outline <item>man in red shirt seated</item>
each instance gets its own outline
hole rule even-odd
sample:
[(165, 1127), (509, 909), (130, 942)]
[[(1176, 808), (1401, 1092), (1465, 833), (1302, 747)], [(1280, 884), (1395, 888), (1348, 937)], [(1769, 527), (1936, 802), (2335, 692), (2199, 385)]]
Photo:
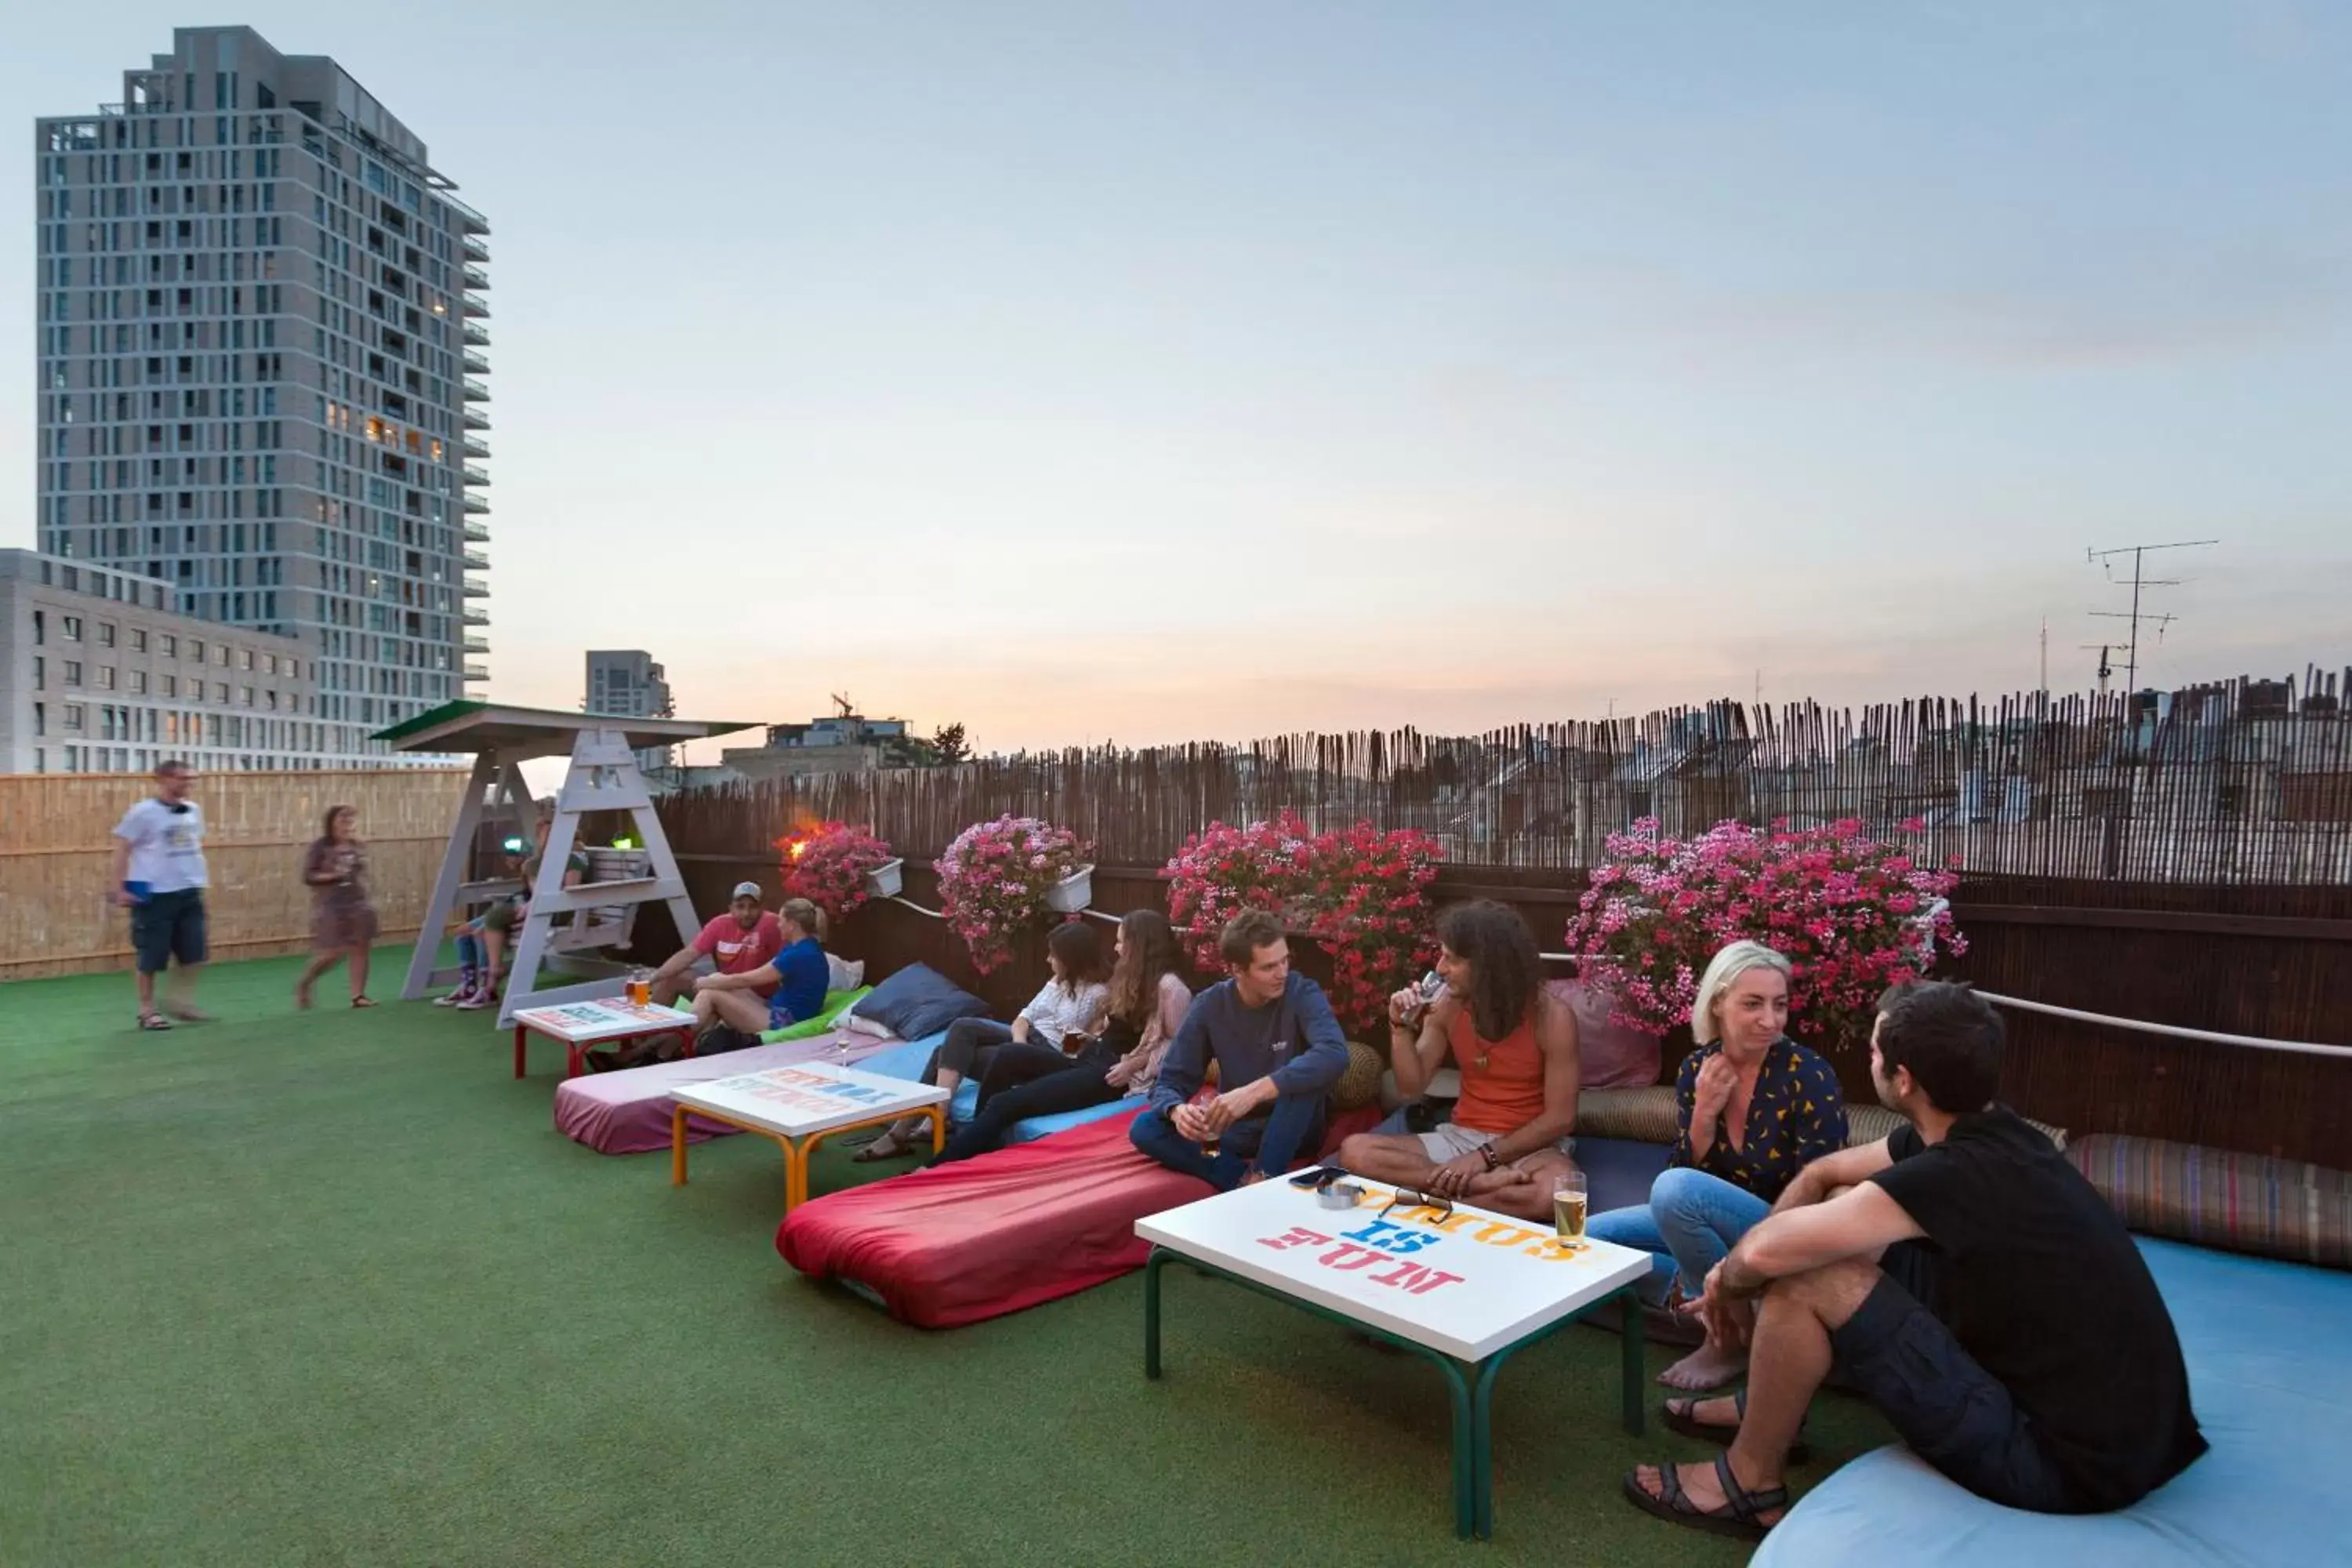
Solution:
[(729, 912), (710, 920), (690, 943), (664, 963), (652, 980), (651, 998), (656, 1005), (670, 1005), (692, 985), (691, 971), (701, 958), (712, 959), (718, 974), (741, 974), (762, 968), (783, 948), (783, 937), (777, 915), (763, 909), (760, 886), (746, 880), (734, 888)]

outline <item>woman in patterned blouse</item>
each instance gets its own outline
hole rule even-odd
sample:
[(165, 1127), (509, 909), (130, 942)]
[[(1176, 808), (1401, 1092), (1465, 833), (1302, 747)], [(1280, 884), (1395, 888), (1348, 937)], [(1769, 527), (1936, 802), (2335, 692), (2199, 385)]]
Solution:
[[(1671, 1166), (1655, 1180), (1648, 1205), (1594, 1215), (1590, 1235), (1656, 1255), (1644, 1296), (1671, 1302), (1678, 1279), (1681, 1297), (1696, 1298), (1708, 1272), (1759, 1219), (1804, 1165), (1845, 1145), (1848, 1126), (1838, 1079), (1826, 1060), (1785, 1036), (1790, 965), (1787, 957), (1758, 942), (1738, 941), (1713, 958), (1696, 990), (1691, 1026), (1699, 1047), (1682, 1062), (1676, 1083), (1678, 1133)], [(1706, 1343), (1661, 1373), (1660, 1382), (1679, 1388), (1711, 1389), (1734, 1380), (1747, 1363), (1744, 1348)]]

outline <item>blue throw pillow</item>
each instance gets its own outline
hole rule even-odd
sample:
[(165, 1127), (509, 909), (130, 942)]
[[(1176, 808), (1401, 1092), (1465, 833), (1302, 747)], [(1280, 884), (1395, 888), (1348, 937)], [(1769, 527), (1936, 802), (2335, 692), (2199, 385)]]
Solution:
[(961, 1018), (988, 1016), (992, 1010), (986, 1002), (967, 993), (936, 971), (918, 962), (883, 980), (852, 1009), (855, 1016), (886, 1028), (902, 1039), (914, 1040), (937, 1033)]

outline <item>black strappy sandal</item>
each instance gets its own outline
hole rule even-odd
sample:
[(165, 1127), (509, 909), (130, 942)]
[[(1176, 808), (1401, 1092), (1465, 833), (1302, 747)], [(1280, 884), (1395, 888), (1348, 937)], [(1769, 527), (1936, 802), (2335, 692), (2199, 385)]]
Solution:
[[(1702, 1422), (1695, 1416), (1696, 1405), (1718, 1396), (1709, 1394), (1666, 1400), (1660, 1408), (1660, 1421), (1667, 1429), (1684, 1436), (1728, 1447), (1737, 1436), (1741, 1426), (1738, 1421), (1730, 1425)], [(1791, 1443), (1785, 1460), (1792, 1465), (1808, 1463), (1811, 1457), (1811, 1446), (1803, 1439), (1801, 1423), (1800, 1436)], [(1748, 1391), (1743, 1387), (1731, 1395), (1739, 1420), (1744, 1421)]]
[(156, 1032), (168, 1031), (174, 1026), (171, 1021), (159, 1012), (151, 1011), (139, 1014), (137, 1022), (138, 1028), (143, 1032)]
[(1761, 1541), (1772, 1527), (1757, 1517), (1766, 1511), (1786, 1512), (1790, 1498), (1785, 1485), (1752, 1493), (1742, 1487), (1732, 1473), (1727, 1452), (1716, 1458), (1714, 1468), (1727, 1500), (1720, 1510), (1702, 1510), (1683, 1488), (1675, 1463), (1668, 1460), (1658, 1465), (1660, 1492), (1653, 1494), (1641, 1485), (1638, 1471), (1627, 1471), (1622, 1482), (1626, 1498), (1644, 1511), (1667, 1521), (1715, 1534), (1752, 1542)]

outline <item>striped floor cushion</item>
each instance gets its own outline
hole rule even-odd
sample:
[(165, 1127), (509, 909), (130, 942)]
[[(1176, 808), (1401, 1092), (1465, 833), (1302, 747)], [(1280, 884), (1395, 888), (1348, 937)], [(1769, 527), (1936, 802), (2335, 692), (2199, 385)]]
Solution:
[(2091, 1134), (2071, 1145), (2068, 1156), (2136, 1231), (2218, 1247), (2335, 1268), (2352, 1268), (2352, 1172), (2168, 1141), (2114, 1134)]
[[(1580, 1095), (1577, 1131), (1589, 1136), (1673, 1144), (1679, 1135), (1674, 1087), (1658, 1085), (1634, 1089), (1586, 1089)], [(1848, 1104), (1849, 1147), (1882, 1141), (1903, 1123), (1903, 1119), (1882, 1106)], [(2067, 1148), (2066, 1131), (2036, 1121), (2030, 1123), (2047, 1134), (2060, 1150)]]

